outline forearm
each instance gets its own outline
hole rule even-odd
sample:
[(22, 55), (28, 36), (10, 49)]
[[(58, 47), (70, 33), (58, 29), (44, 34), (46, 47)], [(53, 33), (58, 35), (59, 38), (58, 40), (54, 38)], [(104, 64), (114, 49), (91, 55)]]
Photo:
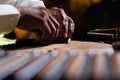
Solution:
[[(24, 7), (24, 6), (15, 6), (15, 7), (19, 11), (19, 14), (20, 14), (20, 18), (23, 17), (26, 14), (27, 11), (29, 11), (27, 10), (27, 7)], [(27, 11), (26, 11), (27, 10)]]
[[(35, 24), (34, 21), (35, 20), (39, 21), (39, 16), (40, 18), (42, 14), (43, 15), (42, 11), (40, 10), (44, 7), (29, 7), (21, 6), (17, 6), (15, 7), (19, 10), (20, 14), (20, 17), (18, 22), (17, 27), (18, 28), (26, 30), (32, 30), (34, 26), (37, 24), (40, 24), (38, 23)], [(35, 25), (31, 25), (32, 24), (33, 24)], [(32, 26), (32, 29), (31, 28)]]

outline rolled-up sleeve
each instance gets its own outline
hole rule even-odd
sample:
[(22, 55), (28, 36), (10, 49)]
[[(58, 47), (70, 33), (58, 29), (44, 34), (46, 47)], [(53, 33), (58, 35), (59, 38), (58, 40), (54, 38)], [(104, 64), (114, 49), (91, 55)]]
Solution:
[(1, 33), (5, 33), (9, 32), (14, 29), (15, 25), (16, 26), (19, 19), (20, 13), (19, 15), (19, 11), (14, 7), (12, 6), (30, 6), (37, 7), (35, 6), (45, 7), (45, 6), (42, 0), (0, 0), (0, 35)]
[(2, 33), (6, 33), (12, 31), (17, 24), (20, 14), (18, 10), (14, 7), (11, 5), (7, 5), (5, 4), (3, 5), (4, 4), (0, 5), (0, 35)]
[(37, 6), (45, 7), (45, 6), (42, 0), (17, 0), (16, 4), (14, 5), (19, 6), (34, 6), (32, 7)]

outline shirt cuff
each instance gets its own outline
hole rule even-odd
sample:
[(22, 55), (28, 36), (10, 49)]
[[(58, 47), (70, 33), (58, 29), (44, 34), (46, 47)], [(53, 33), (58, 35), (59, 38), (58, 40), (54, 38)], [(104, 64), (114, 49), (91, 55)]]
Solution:
[(13, 30), (16, 26), (18, 22), (20, 16), (20, 12), (14, 7), (11, 5), (0, 5), (0, 34), (5, 34)]
[(42, 0), (37, 1), (39, 0), (30, 0), (32, 4), (31, 4), (34, 8), (36, 6), (45, 7), (45, 6)]

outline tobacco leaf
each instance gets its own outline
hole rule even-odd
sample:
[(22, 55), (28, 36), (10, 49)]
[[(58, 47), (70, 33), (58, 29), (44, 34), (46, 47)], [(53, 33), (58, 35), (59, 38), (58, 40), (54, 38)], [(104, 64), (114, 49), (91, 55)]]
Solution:
[(0, 46), (11, 44), (17, 43), (16, 42), (16, 40), (14, 39), (10, 39), (4, 38), (4, 37), (0, 35)]

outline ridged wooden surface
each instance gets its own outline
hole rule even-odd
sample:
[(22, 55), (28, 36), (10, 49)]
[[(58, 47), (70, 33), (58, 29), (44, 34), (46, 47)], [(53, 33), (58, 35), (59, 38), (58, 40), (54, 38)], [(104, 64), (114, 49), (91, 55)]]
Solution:
[(41, 46), (33, 48), (29, 47), (31, 48), (28, 47), (24, 49), (25, 48), (13, 50), (12, 52), (17, 51), (15, 50), (20, 50), (24, 52), (29, 52), (35, 50), (33, 51), (39, 50), (43, 52), (46, 52), (50, 50), (58, 49), (62, 49), (71, 50), (72, 49), (80, 51), (96, 50), (102, 51), (106, 50), (111, 51), (113, 51), (113, 49), (111, 45), (109, 44), (95, 42), (91, 42), (79, 41), (70, 41), (67, 45), (66, 43), (56, 44), (52, 44), (45, 46)]
[[(41, 80), (39, 79), (45, 80), (49, 80), (53, 78), (55, 78), (54, 80), (58, 79), (56, 78), (61, 78), (69, 80), (83, 80), (92, 78), (94, 80), (100, 80), (98, 79), (104, 80), (108, 79), (108, 80), (112, 78), (116, 78), (120, 79), (119, 77), (120, 73), (120, 67), (119, 69), (120, 63), (119, 65), (120, 59), (120, 54), (114, 54), (114, 52), (111, 45), (109, 44), (93, 42), (72, 41), (71, 41), (67, 44), (53, 44), (46, 46), (41, 46), (34, 48), (25, 48), (9, 51), (9, 53), (17, 53), (19, 54), (13, 55), (15, 54), (11, 54), (11, 56), (8, 55), (8, 57), (4, 57), (4, 60), (0, 62), (0, 67), (1, 65), (0, 71), (0, 79), (4, 79), (2, 78), (1, 77), (6, 76), (8, 75), (4, 72), (9, 71), (6, 73), (13, 74), (11, 75), (17, 79), (21, 79), (22, 80), (22, 76), (24, 80), (30, 79), (34, 77), (36, 79)], [(4, 75), (2, 76), (1, 75), (4, 73)]]

